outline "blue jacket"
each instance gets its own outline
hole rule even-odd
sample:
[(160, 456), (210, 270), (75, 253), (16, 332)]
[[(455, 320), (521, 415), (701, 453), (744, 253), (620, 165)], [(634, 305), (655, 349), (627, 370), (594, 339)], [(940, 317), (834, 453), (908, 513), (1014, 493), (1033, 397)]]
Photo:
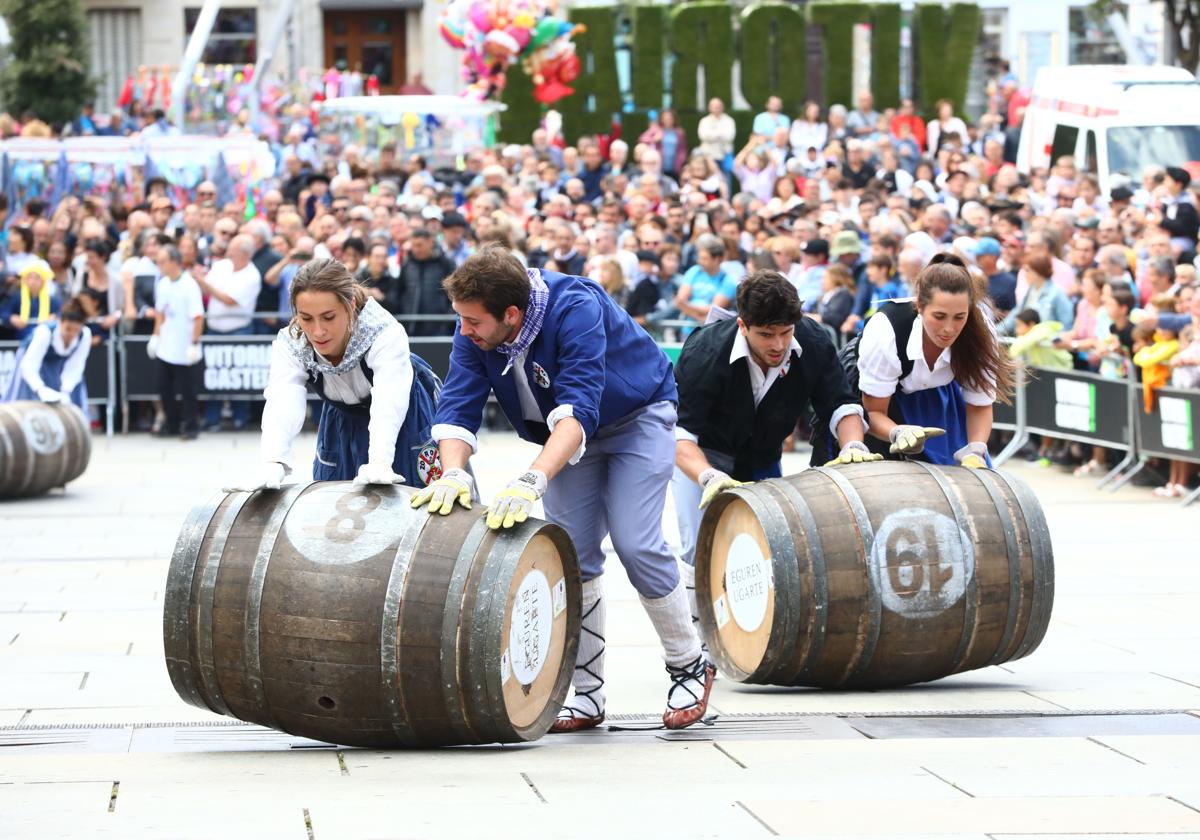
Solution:
[[(643, 407), (661, 401), (679, 401), (671, 363), (646, 332), (621, 309), (598, 284), (585, 278), (543, 271), (550, 294), (542, 327), (525, 356), (525, 374), (544, 418), (559, 406), (570, 405), (588, 440), (600, 429)], [(473, 435), (478, 431), (488, 396), (493, 392), (519, 437), (542, 445), (547, 431), (525, 423), (513, 371), (501, 376), (508, 359), (498, 351), (483, 351), (456, 331), (451, 354), (449, 371), (438, 404), (434, 426), (454, 426)], [(435, 438), (453, 436), (442, 434), (435, 428)]]

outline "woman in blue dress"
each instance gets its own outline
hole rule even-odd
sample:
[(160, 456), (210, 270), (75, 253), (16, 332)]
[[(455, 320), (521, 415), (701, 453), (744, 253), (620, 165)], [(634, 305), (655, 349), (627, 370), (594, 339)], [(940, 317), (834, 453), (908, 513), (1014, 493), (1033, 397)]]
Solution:
[(313, 464), (314, 481), (353, 480), (360, 484), (408, 483), (420, 487), (440, 477), (440, 461), (430, 433), (441, 382), (425, 362), (411, 353), (405, 329), (357, 283), (342, 263), (331, 259), (314, 259), (302, 266), (290, 285), (291, 323), (279, 332), (273, 344), (262, 424), (261, 452), (263, 463), (257, 476), (226, 490), (277, 489), (291, 469), (291, 445), (304, 424), (309, 388), (321, 398), (316, 459)]
[(858, 363), (859, 385), (871, 435), (890, 444), (888, 454), (892, 457), (910, 456), (938, 464), (974, 467), (992, 466), (987, 446), (993, 423), (993, 405), (997, 398), (1008, 402), (1013, 391), (1013, 368), (984, 312), (985, 294), (976, 286), (962, 261), (954, 255), (939, 254), (918, 274), (914, 286), (915, 300), (886, 303), (867, 323), (860, 340)]
[(86, 313), (77, 299), (72, 299), (64, 305), (56, 322), (38, 324), (25, 338), (17, 355), (14, 373), (2, 401), (37, 400), (48, 403), (71, 402), (87, 415), (87, 394), (84, 373), (92, 342), (89, 328), (85, 325)]

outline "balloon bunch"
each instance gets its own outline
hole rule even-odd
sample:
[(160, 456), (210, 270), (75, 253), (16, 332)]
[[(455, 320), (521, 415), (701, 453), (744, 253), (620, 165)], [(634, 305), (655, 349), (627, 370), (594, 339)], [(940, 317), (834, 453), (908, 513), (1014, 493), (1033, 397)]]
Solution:
[(575, 92), (569, 85), (579, 75), (580, 65), (571, 37), (584, 29), (554, 16), (557, 0), (450, 0), (439, 16), (439, 32), (449, 45), (463, 51), (463, 77), (468, 86), (463, 96), (479, 101), (497, 99), (505, 86), (507, 68), (519, 61), (534, 82), (534, 98), (547, 106)]

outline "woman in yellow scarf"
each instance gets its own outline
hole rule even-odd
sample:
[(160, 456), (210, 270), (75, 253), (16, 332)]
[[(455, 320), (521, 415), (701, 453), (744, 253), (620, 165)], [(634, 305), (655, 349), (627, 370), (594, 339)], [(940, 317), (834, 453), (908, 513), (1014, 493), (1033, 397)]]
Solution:
[(27, 264), (21, 270), (19, 288), (11, 295), (0, 313), (0, 320), (15, 330), (18, 339), (24, 339), (37, 325), (54, 321), (61, 306), (61, 301), (54, 293), (52, 269), (42, 260), (38, 259)]

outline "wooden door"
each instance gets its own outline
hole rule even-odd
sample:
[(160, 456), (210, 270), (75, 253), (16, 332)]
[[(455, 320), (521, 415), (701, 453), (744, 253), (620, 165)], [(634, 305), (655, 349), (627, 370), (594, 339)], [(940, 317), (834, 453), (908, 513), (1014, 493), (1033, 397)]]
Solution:
[(324, 19), (325, 66), (335, 66), (342, 71), (357, 70), (366, 77), (372, 73), (378, 76), (381, 94), (391, 94), (405, 84), (407, 76), (405, 49), (405, 11), (401, 10), (342, 11), (325, 11)]

